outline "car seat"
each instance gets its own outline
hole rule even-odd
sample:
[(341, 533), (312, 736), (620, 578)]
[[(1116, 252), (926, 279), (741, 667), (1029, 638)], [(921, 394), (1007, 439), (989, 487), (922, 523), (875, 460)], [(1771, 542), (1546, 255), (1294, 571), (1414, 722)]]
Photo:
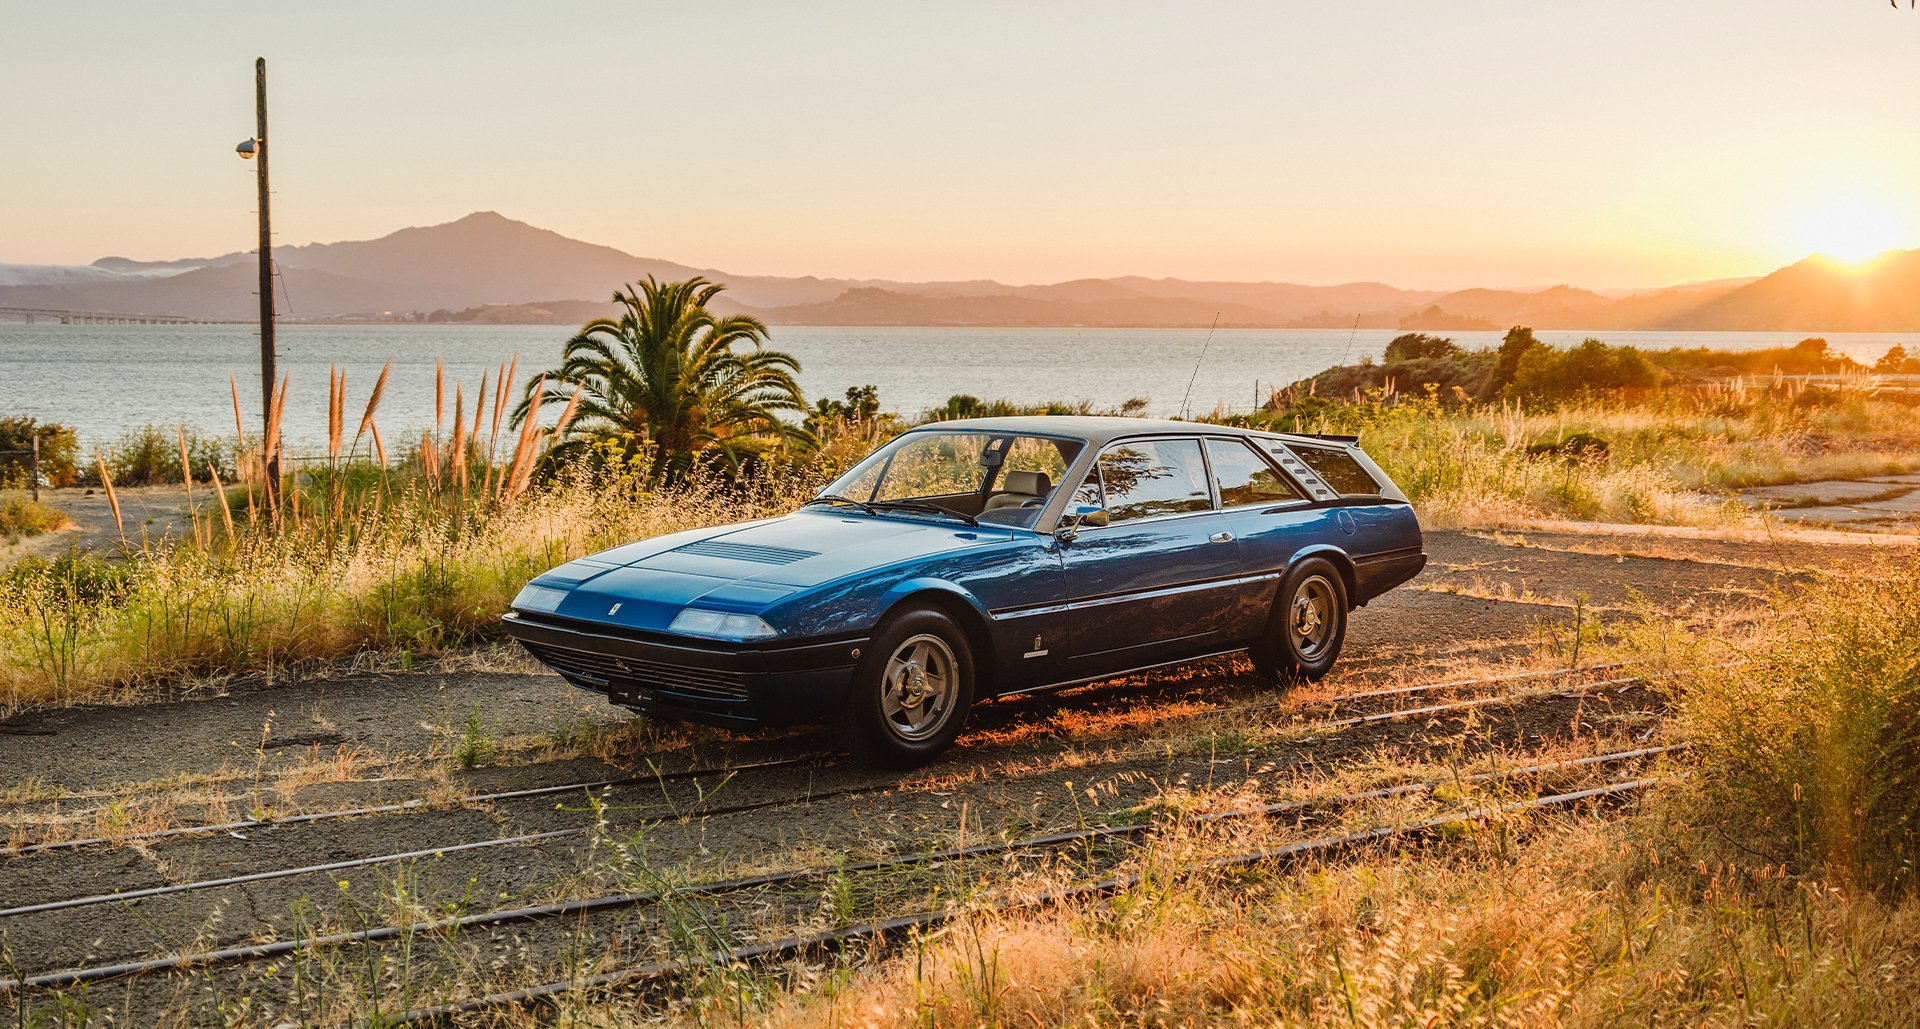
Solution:
[(1003, 483), (1004, 490), (989, 499), (984, 510), (991, 511), (1008, 507), (1039, 506), (1053, 487), (1050, 478), (1045, 472), (1017, 470), (1006, 472)]

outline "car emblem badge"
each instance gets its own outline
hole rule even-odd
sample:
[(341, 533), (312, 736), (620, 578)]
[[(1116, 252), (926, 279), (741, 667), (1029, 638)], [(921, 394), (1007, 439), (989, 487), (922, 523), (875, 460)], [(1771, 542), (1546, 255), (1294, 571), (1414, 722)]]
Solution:
[(622, 602), (615, 602), (608, 612), (608, 617), (618, 613), (622, 605)]

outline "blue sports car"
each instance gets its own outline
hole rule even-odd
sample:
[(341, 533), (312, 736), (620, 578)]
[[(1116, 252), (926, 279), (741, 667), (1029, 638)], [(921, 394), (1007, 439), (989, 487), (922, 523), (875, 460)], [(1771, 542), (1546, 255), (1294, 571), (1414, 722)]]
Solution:
[(1421, 531), (1407, 499), (1350, 437), (1286, 435), (1201, 424), (1121, 418), (1043, 416), (952, 421), (921, 426), (892, 439), (793, 513), (780, 517), (647, 539), (562, 565), (536, 578), (514, 601), (505, 629), (568, 681), (648, 714), (728, 726), (833, 721), (872, 759), (904, 767), (930, 761), (957, 738), (976, 699), (1092, 681), (1159, 665), (1245, 650), (1261, 672), (1282, 682), (1325, 675), (1340, 653), (1348, 612), (1415, 576), (1425, 563)]

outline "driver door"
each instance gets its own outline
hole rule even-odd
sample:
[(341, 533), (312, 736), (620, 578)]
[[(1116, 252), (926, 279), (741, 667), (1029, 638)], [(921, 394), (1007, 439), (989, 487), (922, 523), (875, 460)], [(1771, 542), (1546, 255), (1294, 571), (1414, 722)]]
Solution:
[(1083, 528), (1060, 545), (1065, 607), (1057, 633), (1065, 680), (1078, 680), (1229, 648), (1241, 564), (1233, 533), (1217, 506), (1199, 438), (1176, 437), (1116, 442), (1104, 449), (1075, 501), (1105, 507), (1108, 525)]

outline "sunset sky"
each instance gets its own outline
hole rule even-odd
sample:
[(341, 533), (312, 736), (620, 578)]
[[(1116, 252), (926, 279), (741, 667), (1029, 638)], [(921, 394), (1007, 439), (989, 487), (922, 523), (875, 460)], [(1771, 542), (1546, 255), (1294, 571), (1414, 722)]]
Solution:
[(1608, 2), (1239, 3), (641, 5), (637, 3), (9, 4), (0, 74), (0, 263), (84, 263), (108, 254), (155, 259), (246, 250), (253, 230), (252, 171), (232, 150), (251, 130), (253, 57), (269, 59), (277, 238), (284, 244), (366, 238), (483, 209), (635, 253), (743, 273), (1042, 281), (1125, 274), (1324, 283), (1373, 278), (1408, 287), (1574, 283), (1603, 289), (1760, 273), (1812, 253), (1920, 246), (1920, 13), (1877, 0), (1612, 0)]

